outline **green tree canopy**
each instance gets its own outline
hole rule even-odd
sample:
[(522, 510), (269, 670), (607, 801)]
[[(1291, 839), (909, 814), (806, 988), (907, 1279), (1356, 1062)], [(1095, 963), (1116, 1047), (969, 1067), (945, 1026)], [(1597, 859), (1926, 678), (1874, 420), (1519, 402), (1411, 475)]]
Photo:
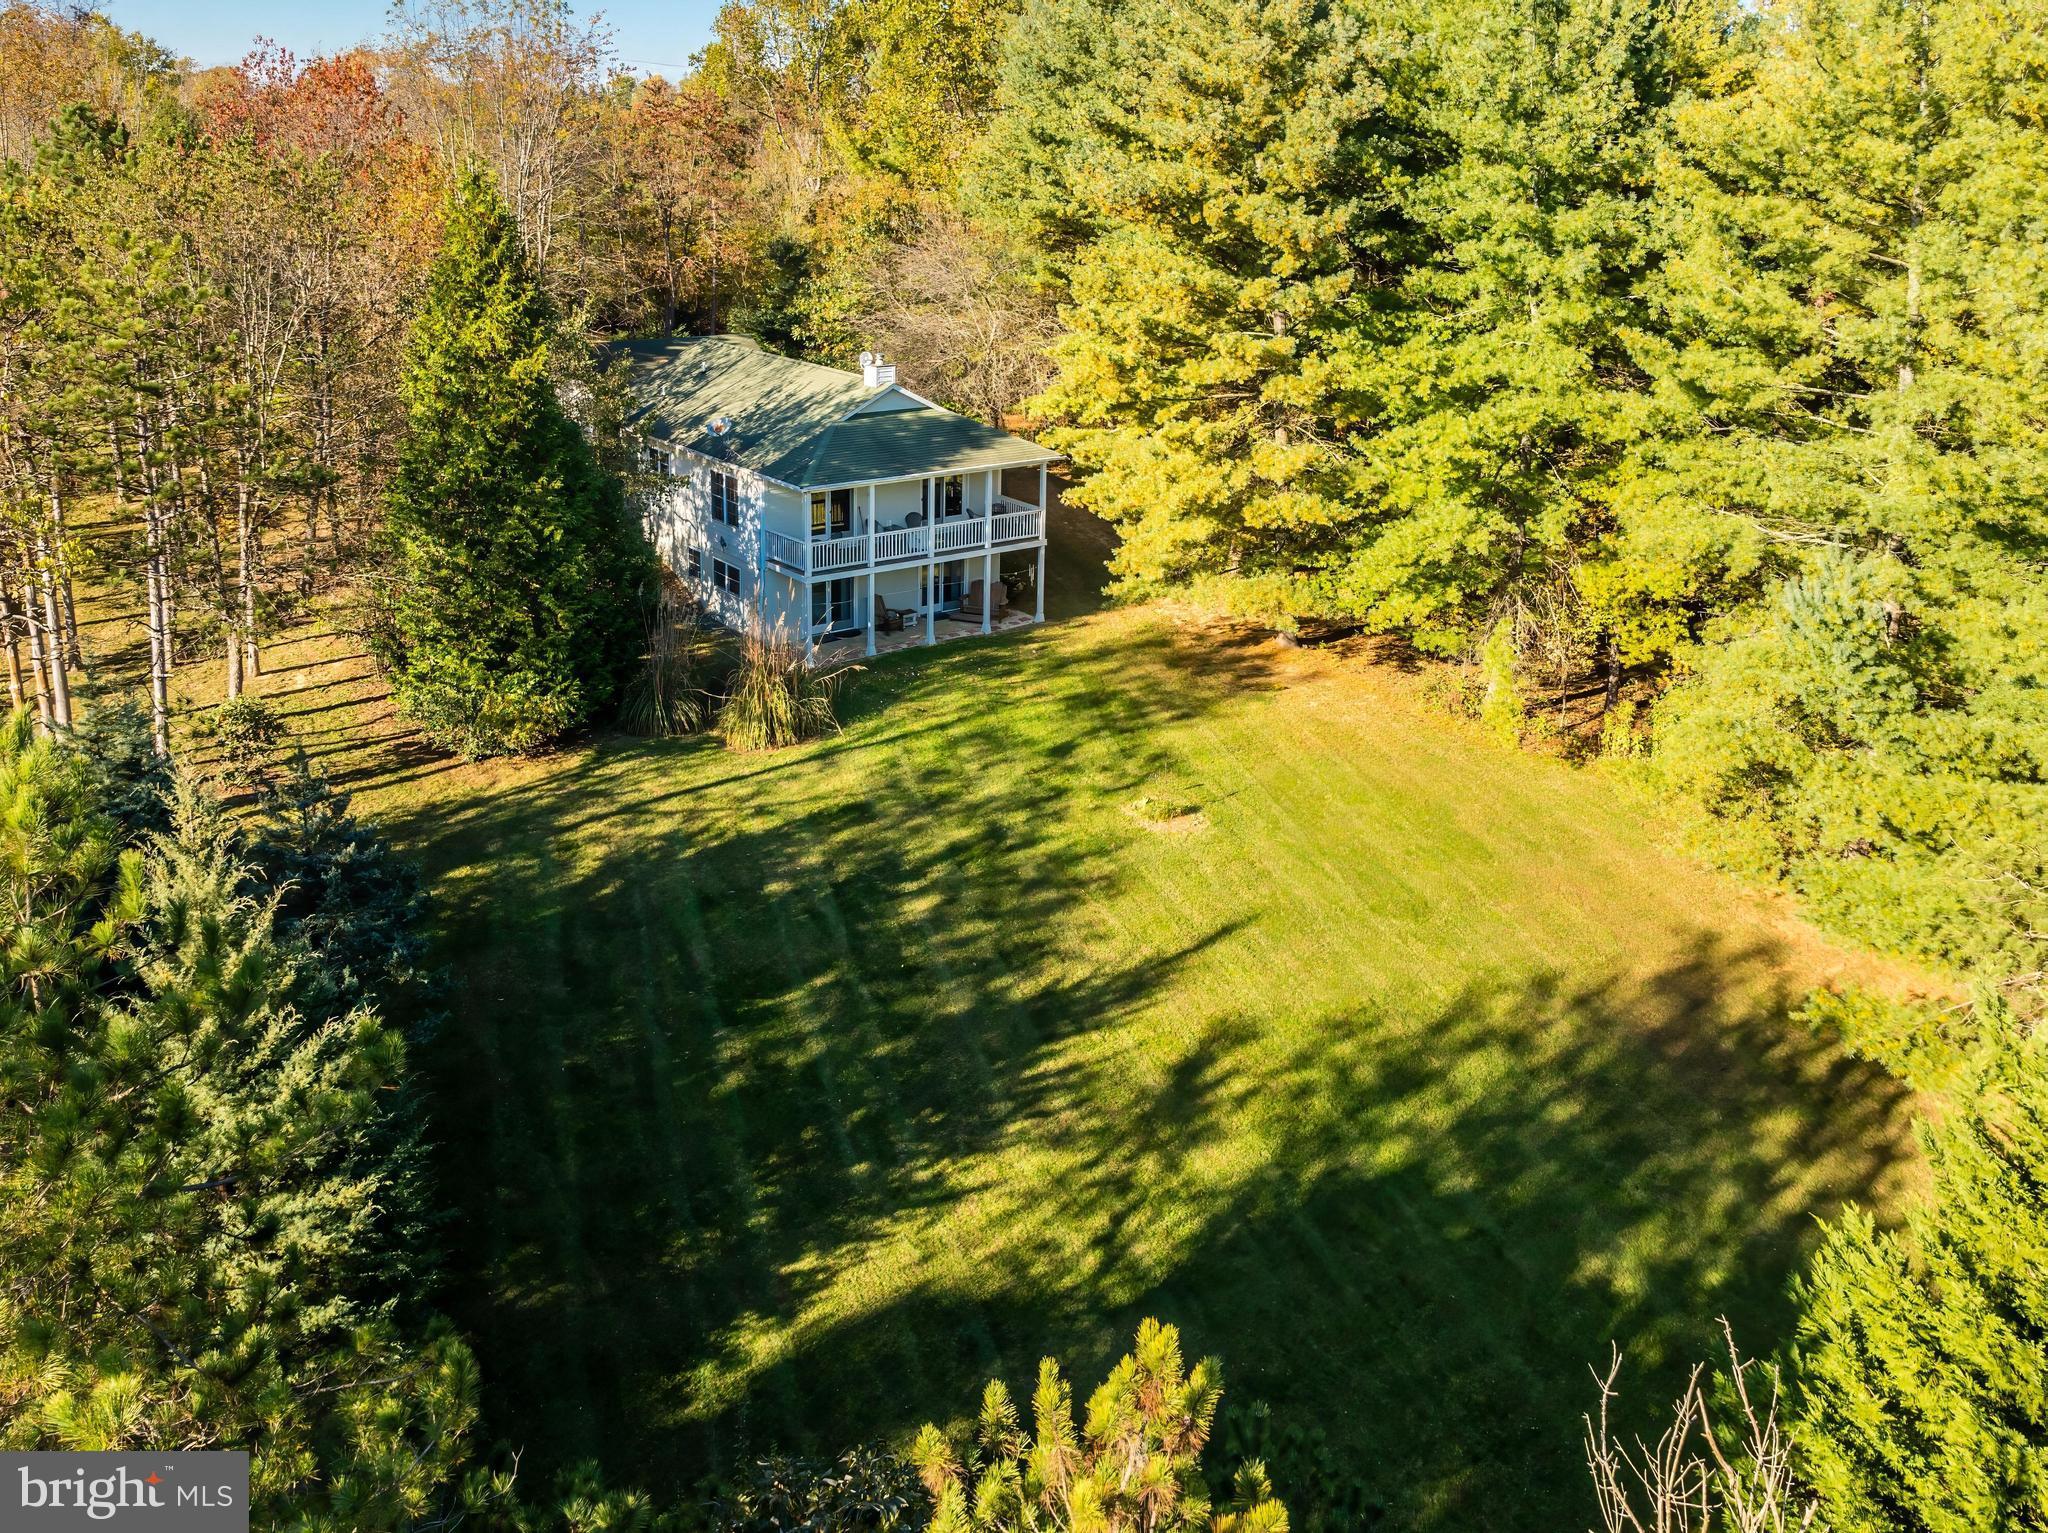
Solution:
[(1797, 1425), (1805, 1472), (1822, 1494), (1839, 1533), (1967, 1533), (2037, 1527), (2048, 1521), (2048, 1038), (1998, 1049), (1967, 1109), (1924, 1132), (1934, 1188), (1898, 1236), (1880, 1231), (1866, 1215), (1855, 1212), (1832, 1229), (1804, 1284), (1796, 1363), (1803, 1399)]
[(9, 1449), (248, 1448), (254, 1494), (273, 1526), (362, 1530), (404, 1527), (449, 1504), (476, 1417), (474, 1362), (459, 1338), (410, 1316), (399, 1286), (407, 1267), (391, 1238), (412, 1212), (386, 1148), (392, 1117), (406, 1093), (402, 1042), (368, 1003), (311, 1012), (300, 1001), (337, 988), (300, 983), (313, 955), (278, 932), (274, 905), (233, 852), (224, 825), (188, 793), (169, 832), (126, 847), (110, 780), (65, 745), (32, 736), (26, 711), (0, 729), (0, 887), (16, 931), (0, 961), (0, 1440)]
[(522, 251), (514, 223), (485, 174), (472, 170), (461, 178), (448, 200), (445, 238), (413, 335), (404, 383), (408, 427), (387, 504), (394, 565), (383, 648), (399, 702), (437, 742), (472, 756), (539, 749), (590, 723), (615, 701), (638, 654), (652, 556), (629, 515), (621, 483), (601, 469), (581, 432), (561, 407), (548, 371), (549, 304)]
[(2048, 459), (2048, 355), (2040, 340), (2048, 303), (2048, 127), (2036, 106), (2048, 71), (2048, 14), (1985, 0), (1798, 0), (1768, 11), (1757, 45), (1721, 89), (1682, 106), (1665, 172), (1666, 257), (1647, 289), (1655, 322), (1634, 347), (1654, 380), (1655, 410), (1598, 576), (1603, 601), (1635, 609), (1638, 657), (1675, 643), (1682, 677), (1657, 717), (1663, 780), (1725, 821), (1717, 850), (1740, 867), (1789, 877), (1828, 921), (1878, 945), (2015, 975), (2038, 974), (2048, 913)]

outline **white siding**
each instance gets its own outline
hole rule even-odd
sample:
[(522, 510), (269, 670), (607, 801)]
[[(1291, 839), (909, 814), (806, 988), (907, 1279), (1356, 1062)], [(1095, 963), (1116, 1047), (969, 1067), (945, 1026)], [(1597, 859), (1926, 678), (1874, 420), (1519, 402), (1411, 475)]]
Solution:
[[(787, 581), (771, 573), (764, 582), (762, 552), (764, 527), (802, 537), (808, 528), (807, 500), (795, 492), (771, 483), (745, 469), (721, 465), (684, 449), (671, 451), (671, 478), (649, 495), (646, 514), (648, 535), (668, 568), (700, 597), (709, 616), (730, 628), (745, 629), (752, 614), (763, 607), (771, 626), (779, 616), (793, 619), (798, 600), (789, 595)], [(739, 525), (712, 520), (713, 474), (722, 471), (734, 475)], [(718, 562), (737, 570), (739, 591), (731, 591), (713, 577)], [(690, 553), (694, 549), (702, 554), (703, 576), (694, 575)]]

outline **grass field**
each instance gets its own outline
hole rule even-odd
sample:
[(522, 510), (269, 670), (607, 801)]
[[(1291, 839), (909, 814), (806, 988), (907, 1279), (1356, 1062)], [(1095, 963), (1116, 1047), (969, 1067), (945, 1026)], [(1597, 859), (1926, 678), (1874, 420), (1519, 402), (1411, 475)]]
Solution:
[(1759, 1350), (1783, 1336), (1786, 1284), (1823, 1213), (1847, 1195), (1885, 1203), (1910, 1176), (1897, 1091), (1787, 1020), (1799, 993), (1864, 962), (1822, 943), (1786, 914), (1660, 851), (1641, 808), (1596, 775), (1490, 748), (1421, 707), (1398, 669), (1221, 634), (1145, 609), (888, 658), (854, 681), (843, 737), (776, 757), (735, 757), (710, 744), (612, 741), (538, 762), (454, 767), (412, 745), (360, 657), (330, 637), (279, 645), (271, 677), (298, 733), (426, 863), (435, 883), (452, 1014), (428, 1056), (452, 1269), (442, 1304), (479, 1344), (493, 1430), (524, 1447), (530, 1475), (590, 1455), (623, 1481), (666, 1488), (767, 1446), (830, 1449), (968, 1411), (990, 1373), (1024, 1386), (1039, 1354), (1057, 1352), (1086, 1387), (1150, 1313), (1224, 1358), (1230, 1399), (1270, 1401), (1279, 1419), (1321, 1425), (1406, 1529), (1572, 1528), (1592, 1520), (1577, 1439), (1592, 1364), (1621, 1342), (1645, 1420), (1726, 1314)]

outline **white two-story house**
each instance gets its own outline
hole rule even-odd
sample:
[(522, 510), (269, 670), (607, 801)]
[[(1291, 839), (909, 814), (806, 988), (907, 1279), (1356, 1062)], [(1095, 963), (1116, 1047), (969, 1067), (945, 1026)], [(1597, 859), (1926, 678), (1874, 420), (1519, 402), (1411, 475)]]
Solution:
[(669, 568), (696, 593), (714, 619), (735, 629), (780, 627), (817, 656), (832, 657), (1044, 620), (1047, 467), (1059, 455), (927, 401), (896, 384), (893, 368), (872, 357), (855, 373), (783, 357), (744, 337), (721, 335), (628, 341), (611, 348), (630, 367), (627, 428), (653, 486), (645, 501), (649, 534)]

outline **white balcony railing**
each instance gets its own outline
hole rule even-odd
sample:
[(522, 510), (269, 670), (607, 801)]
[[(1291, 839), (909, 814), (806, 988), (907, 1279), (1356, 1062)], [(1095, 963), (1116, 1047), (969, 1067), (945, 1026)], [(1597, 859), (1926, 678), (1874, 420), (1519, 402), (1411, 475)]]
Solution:
[(934, 552), (939, 555), (983, 547), (987, 525), (985, 518), (963, 517), (957, 520), (941, 521), (934, 526)]
[(877, 563), (924, 557), (927, 548), (925, 527), (877, 530), (874, 540), (874, 558)]
[(992, 541), (997, 544), (1036, 539), (1040, 534), (1043, 513), (1036, 507), (1030, 508), (1000, 510), (992, 519)]
[(944, 556), (1039, 539), (1043, 530), (1043, 512), (1038, 508), (999, 498), (994, 516), (966, 516), (942, 520), (933, 525), (875, 530), (871, 539), (866, 530), (829, 539), (803, 539), (768, 529), (765, 534), (766, 558), (797, 574), (828, 574), (915, 559)]
[(807, 569), (806, 546), (805, 541), (773, 530), (767, 530), (766, 535), (766, 555), (771, 560), (798, 571)]
[(867, 563), (868, 539), (862, 534), (826, 540), (815, 540), (810, 544), (811, 570), (818, 573), (831, 572), (862, 567)]

